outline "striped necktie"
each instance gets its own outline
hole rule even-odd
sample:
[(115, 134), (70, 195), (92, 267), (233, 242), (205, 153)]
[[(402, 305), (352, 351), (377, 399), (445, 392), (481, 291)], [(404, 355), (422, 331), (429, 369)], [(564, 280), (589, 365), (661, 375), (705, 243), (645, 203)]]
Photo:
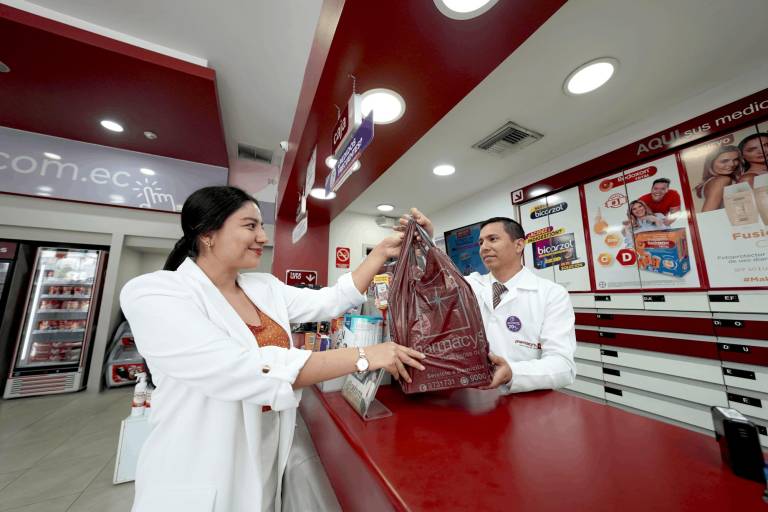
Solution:
[(494, 310), (499, 304), (501, 299), (502, 294), (507, 291), (507, 288), (502, 284), (498, 282), (494, 282), (492, 286), (493, 288), (493, 306)]

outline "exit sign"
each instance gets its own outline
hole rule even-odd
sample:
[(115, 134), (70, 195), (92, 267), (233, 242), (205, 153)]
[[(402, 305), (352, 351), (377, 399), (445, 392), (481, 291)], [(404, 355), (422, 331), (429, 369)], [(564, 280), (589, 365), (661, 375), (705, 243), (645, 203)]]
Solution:
[(317, 271), (301, 270), (286, 270), (286, 284), (293, 286), (313, 286), (317, 284)]

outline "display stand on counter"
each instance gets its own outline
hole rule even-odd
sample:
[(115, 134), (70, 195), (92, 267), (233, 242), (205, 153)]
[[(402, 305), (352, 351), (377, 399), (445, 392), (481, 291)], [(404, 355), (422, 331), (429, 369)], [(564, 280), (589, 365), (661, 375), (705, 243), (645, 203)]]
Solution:
[(111, 343), (108, 349), (108, 354), (105, 366), (105, 378), (106, 386), (110, 388), (130, 385), (136, 383), (136, 374), (147, 371), (143, 359), (136, 348), (130, 327), (127, 321), (122, 321), (118, 327)]

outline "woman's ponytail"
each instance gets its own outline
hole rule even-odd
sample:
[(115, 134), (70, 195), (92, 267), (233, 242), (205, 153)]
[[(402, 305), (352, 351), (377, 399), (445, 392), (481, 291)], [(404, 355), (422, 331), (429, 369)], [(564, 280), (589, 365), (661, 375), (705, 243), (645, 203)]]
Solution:
[(166, 260), (163, 270), (175, 271), (184, 261), (188, 257), (195, 256), (194, 238), (191, 240), (185, 235), (178, 240)]

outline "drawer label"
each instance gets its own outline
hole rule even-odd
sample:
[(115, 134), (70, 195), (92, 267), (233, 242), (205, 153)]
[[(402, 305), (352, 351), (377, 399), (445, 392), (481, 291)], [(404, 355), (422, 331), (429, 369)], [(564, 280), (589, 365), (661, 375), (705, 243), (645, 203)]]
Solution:
[(750, 397), (745, 396), (732, 393), (728, 393), (727, 396), (729, 401), (749, 405), (755, 407), (762, 408), (761, 400)]
[(605, 392), (611, 394), (619, 396), (623, 396), (623, 394), (622, 390), (606, 386), (605, 385), (604, 390)]
[(717, 343), (718, 351), (725, 352), (750, 353), (750, 347), (745, 345), (734, 344), (726, 343)]
[(600, 331), (598, 334), (599, 337), (604, 338), (614, 338), (616, 337), (616, 333), (610, 332), (606, 332)]
[(618, 357), (618, 355), (617, 351), (612, 350), (600, 349), (601, 355), (611, 357)]
[(756, 380), (756, 376), (754, 372), (750, 371), (742, 370), (733, 368), (723, 367), (723, 374), (727, 376), (747, 379), (752, 380)]
[(664, 295), (643, 295), (643, 301), (646, 302), (666, 302), (665, 297)]
[(739, 295), (729, 295), (713, 294), (709, 294), (709, 302), (739, 302)]
[(767, 436), (768, 436), (768, 429), (765, 428), (767, 427), (760, 425), (756, 425), (758, 431), (760, 435)]
[(606, 374), (610, 375), (619, 376), (621, 375), (619, 370), (607, 368), (603, 368), (603, 373)]
[(745, 322), (741, 320), (721, 319), (713, 319), (713, 326), (716, 327), (739, 328), (743, 328), (745, 323)]
[(597, 313), (595, 317), (599, 320), (612, 320), (614, 316), (612, 315), (614, 314)]
[(600, 302), (610, 302), (611, 300), (611, 296), (609, 295), (595, 295), (594, 300)]

